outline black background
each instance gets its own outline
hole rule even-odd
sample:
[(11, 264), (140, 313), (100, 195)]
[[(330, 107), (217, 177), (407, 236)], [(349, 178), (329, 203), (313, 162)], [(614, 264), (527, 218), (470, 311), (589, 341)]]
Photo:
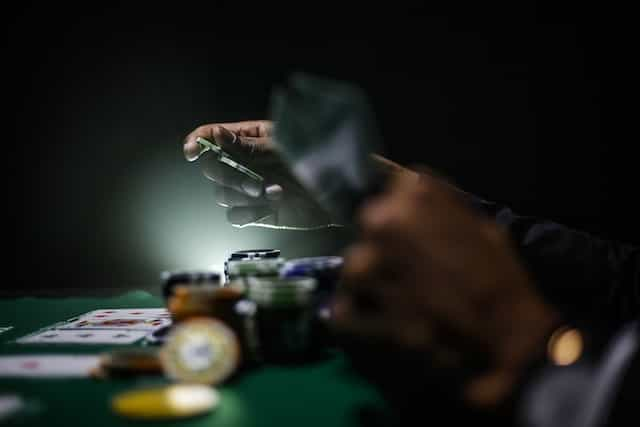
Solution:
[[(132, 202), (130, 172), (143, 167), (150, 157), (160, 155), (168, 168), (196, 176), (196, 171), (182, 160), (181, 139), (198, 124), (268, 117), (270, 91), (293, 71), (306, 71), (355, 82), (369, 92), (382, 130), (388, 156), (403, 164), (425, 163), (447, 174), (466, 190), (510, 205), (518, 212), (545, 217), (610, 238), (637, 242), (634, 167), (632, 133), (623, 138), (627, 125), (621, 93), (613, 90), (613, 83), (627, 85), (611, 47), (622, 45), (611, 32), (610, 11), (584, 5), (545, 5), (534, 2), (472, 5), (457, 3), (359, 5), (356, 10), (345, 10), (346, 4), (298, 3), (276, 9), (269, 5), (182, 1), (165, 4), (156, 3), (55, 5), (25, 2), (4, 11), (6, 46), (3, 73), (7, 126), (4, 143), (6, 266), (3, 293), (32, 293), (44, 289), (150, 287), (160, 267), (126, 249), (125, 218), (113, 216), (117, 207)], [(290, 244), (319, 237), (289, 233), (279, 241)]]

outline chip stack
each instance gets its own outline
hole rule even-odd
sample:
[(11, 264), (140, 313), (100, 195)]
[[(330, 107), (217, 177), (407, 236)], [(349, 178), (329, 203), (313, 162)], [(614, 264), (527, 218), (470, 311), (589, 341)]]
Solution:
[(251, 249), (249, 250), (242, 250), (233, 252), (228, 258), (225, 262), (224, 266), (225, 280), (227, 283), (229, 281), (228, 268), (229, 262), (234, 261), (247, 261), (278, 258), (280, 257), (281, 251), (277, 249)]
[(329, 300), (335, 291), (342, 270), (343, 262), (343, 258), (338, 256), (321, 256), (317, 257), (310, 257), (287, 260), (280, 270), (280, 276), (285, 278), (294, 277), (314, 277), (317, 281), (317, 288), (315, 294), (315, 301), (318, 312), (321, 317), (326, 318), (330, 316), (329, 309)]
[(300, 278), (256, 277), (250, 277), (247, 292), (247, 298), (256, 304), (256, 332), (260, 358), (265, 362), (286, 362), (302, 360), (309, 355), (312, 348), (311, 328), (313, 319), (313, 293), (316, 287), (316, 279), (309, 277)]
[(320, 256), (316, 257), (311, 257), (290, 259), (283, 265), (280, 273), (282, 277), (299, 277), (310, 276), (316, 278), (318, 282), (318, 290), (333, 291), (338, 280), (343, 266), (343, 258), (339, 256)]
[(254, 344), (252, 318), (253, 312), (245, 310), (244, 289), (234, 286), (223, 287), (184, 285), (179, 285), (174, 290), (174, 294), (170, 299), (168, 306), (174, 325), (178, 325), (193, 318), (211, 318), (220, 320), (233, 331), (239, 341), (241, 352), (243, 356), (243, 362), (253, 362)]
[(239, 282), (248, 287), (248, 278), (257, 277), (278, 277), (280, 274), (280, 270), (285, 262), (284, 258), (277, 258), (270, 258), (247, 260), (232, 260), (227, 263), (227, 275), (228, 279), (227, 286), (234, 284), (234, 282)]
[(317, 349), (334, 344), (327, 321), (331, 318), (330, 302), (338, 284), (343, 264), (343, 258), (339, 256), (319, 256), (317, 257), (308, 257), (288, 260), (280, 270), (280, 276), (284, 278), (307, 277), (312, 277), (317, 280), (317, 284), (312, 303), (314, 315), (312, 326), (312, 340)]

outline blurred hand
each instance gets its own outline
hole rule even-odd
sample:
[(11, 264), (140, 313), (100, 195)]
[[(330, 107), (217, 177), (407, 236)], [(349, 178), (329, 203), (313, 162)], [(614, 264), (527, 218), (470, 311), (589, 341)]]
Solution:
[[(217, 204), (228, 209), (227, 216), (230, 223), (236, 226), (258, 226), (278, 228), (305, 229), (323, 228), (334, 225), (328, 213), (318, 205), (292, 174), (280, 155), (272, 139), (273, 123), (262, 120), (231, 123), (208, 124), (197, 128), (187, 136), (183, 147), (185, 157), (189, 162), (199, 159), (204, 175), (215, 184)], [(209, 151), (202, 153), (201, 147), (196, 141), (196, 137), (202, 137), (211, 141), (215, 141), (237, 162), (253, 170), (265, 178), (265, 182), (261, 183), (223, 163), (219, 162), (215, 154)]]
[[(391, 181), (386, 192), (369, 202), (361, 211), (362, 238), (346, 253), (343, 285), (334, 302), (334, 322), (338, 332), (385, 345), (377, 348), (402, 349), (421, 354), (441, 372), (465, 373), (458, 391), (463, 399), (476, 408), (497, 405), (508, 396), (525, 367), (531, 359), (538, 356), (541, 345), (556, 323), (555, 315), (534, 291), (533, 284), (521, 265), (506, 234), (493, 223), (474, 215), (463, 203), (463, 194), (439, 179), (426, 175), (397, 174)], [(391, 362), (384, 369), (403, 369)]]

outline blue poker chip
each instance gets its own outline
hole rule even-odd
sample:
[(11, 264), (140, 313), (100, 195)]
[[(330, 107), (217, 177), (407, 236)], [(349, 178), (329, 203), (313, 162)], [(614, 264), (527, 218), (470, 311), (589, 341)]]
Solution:
[(280, 270), (280, 276), (285, 278), (292, 277), (313, 277), (317, 279), (319, 288), (324, 289), (330, 289), (334, 288), (340, 274), (343, 264), (343, 258), (338, 256), (321, 256), (317, 257), (310, 257), (287, 260)]
[(305, 275), (324, 272), (335, 272), (340, 270), (343, 265), (343, 258), (338, 256), (321, 256), (317, 257), (312, 257), (293, 259), (286, 261), (281, 270), (281, 275), (288, 276)]

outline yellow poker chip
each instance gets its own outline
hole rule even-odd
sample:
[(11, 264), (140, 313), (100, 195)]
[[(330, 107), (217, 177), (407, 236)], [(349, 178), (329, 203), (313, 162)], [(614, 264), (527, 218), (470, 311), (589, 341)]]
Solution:
[(169, 335), (160, 353), (161, 362), (165, 375), (173, 380), (186, 383), (196, 383), (212, 385), (219, 384), (229, 377), (238, 367), (240, 360), (240, 348), (238, 340), (233, 330), (220, 321), (212, 318), (193, 318), (176, 325)]
[(116, 395), (112, 400), (111, 405), (113, 411), (119, 415), (129, 418), (153, 420), (176, 419), (191, 417), (204, 414), (216, 408), (220, 400), (218, 392), (209, 386), (196, 384), (175, 384), (166, 386), (133, 390)]

